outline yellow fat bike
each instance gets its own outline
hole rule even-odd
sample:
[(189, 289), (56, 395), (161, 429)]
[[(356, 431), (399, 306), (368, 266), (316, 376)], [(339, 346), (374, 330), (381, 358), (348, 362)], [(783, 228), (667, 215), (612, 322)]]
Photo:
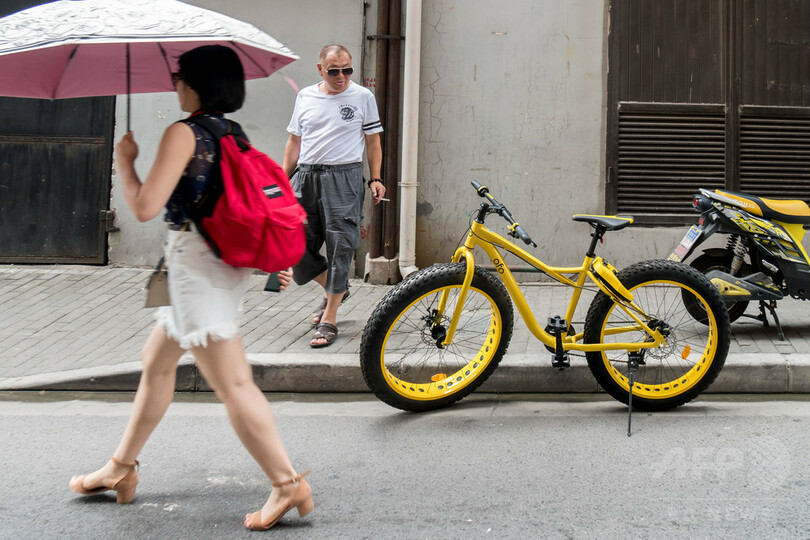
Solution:
[[(584, 352), (589, 368), (601, 387), (614, 398), (639, 410), (654, 411), (671, 409), (694, 399), (714, 381), (725, 362), (730, 340), (730, 322), (723, 300), (715, 287), (698, 271), (680, 262), (657, 260), (636, 263), (618, 272), (594, 252), (606, 232), (626, 228), (634, 219), (628, 216), (573, 215), (574, 220), (592, 225), (590, 246), (580, 267), (552, 267), (485, 226), (486, 217), (496, 213), (509, 223), (509, 235), (537, 247), (528, 234), (512, 217), (505, 205), (494, 199), (485, 186), (472, 182), (479, 196), (486, 198), (471, 221), (468, 235), (449, 263), (437, 264), (413, 274), (391, 289), (376, 307), (363, 332), (360, 356), (363, 375), (371, 391), (386, 404), (408, 411), (426, 411), (447, 406), (474, 392), (493, 372), (506, 352), (513, 330), (513, 302), (532, 335), (551, 352), (552, 366), (562, 370), (570, 365), (570, 353)], [(573, 290), (564, 316), (548, 317), (545, 328), (537, 321), (499, 250), (507, 251)], [(570, 324), (583, 290), (593, 284), (599, 289), (589, 307), (582, 332)], [(493, 263), (495, 273), (475, 266), (472, 251), (479, 246)], [(683, 303), (702, 306), (702, 317), (697, 321)]]

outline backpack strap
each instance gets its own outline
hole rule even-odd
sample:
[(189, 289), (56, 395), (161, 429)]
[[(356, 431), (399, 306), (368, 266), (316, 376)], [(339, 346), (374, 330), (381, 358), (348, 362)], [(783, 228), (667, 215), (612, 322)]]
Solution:
[(180, 121), (184, 123), (197, 125), (202, 128), (214, 137), (218, 143), (224, 137), (228, 135), (232, 135), (241, 151), (245, 151), (249, 149), (249, 140), (239, 123), (226, 119), (227, 127), (223, 128), (219, 122), (209, 117), (201, 115), (196, 115)]

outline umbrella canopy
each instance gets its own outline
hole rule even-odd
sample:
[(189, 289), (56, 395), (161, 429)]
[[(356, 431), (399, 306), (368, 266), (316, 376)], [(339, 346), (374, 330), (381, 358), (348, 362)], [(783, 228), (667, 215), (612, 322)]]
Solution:
[(42, 98), (63, 98), (173, 91), (171, 73), (177, 70), (177, 56), (198, 46), (217, 44), (232, 47), (241, 59), (247, 79), (266, 77), (299, 57), (272, 37), (249, 24), (218, 13), (173, 0), (62, 0), (21, 11), (0, 19), (0, 96)]

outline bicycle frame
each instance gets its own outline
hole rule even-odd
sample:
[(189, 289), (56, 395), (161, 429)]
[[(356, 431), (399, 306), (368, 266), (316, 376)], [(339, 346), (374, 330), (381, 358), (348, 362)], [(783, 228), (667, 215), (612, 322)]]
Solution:
[[(630, 331), (643, 330), (651, 337), (652, 341), (638, 342), (597, 343), (591, 344), (580, 343), (583, 339), (584, 333), (570, 335), (565, 331), (562, 336), (563, 351), (573, 350), (586, 352), (591, 351), (622, 350), (637, 352), (641, 349), (656, 348), (665, 344), (665, 337), (657, 330), (653, 330), (636, 313), (650, 319), (638, 306), (619, 297), (606, 289), (594, 275), (591, 266), (595, 258), (588, 253), (580, 267), (554, 267), (548, 265), (505, 238), (491, 231), (482, 223), (473, 221), (464, 245), (456, 250), (451, 262), (466, 261), (466, 273), (455, 310), (451, 319), (443, 345), (447, 346), (452, 342), (465, 300), (473, 279), (474, 259), (472, 252), (476, 246), (480, 246), (492, 262), (521, 316), (531, 333), (546, 346), (555, 347), (556, 337), (540, 326), (519, 287), (512, 273), (497, 248), (501, 248), (523, 260), (559, 282), (575, 289), (565, 314), (565, 320), (570, 323), (581, 296), (586, 280), (590, 279), (601, 290), (613, 298), (619, 307), (633, 319), (637, 326), (608, 329), (607, 334), (619, 334)], [(446, 290), (441, 295), (435, 320), (440, 321), (446, 308), (450, 291)], [(565, 276), (574, 275), (574, 280)]]

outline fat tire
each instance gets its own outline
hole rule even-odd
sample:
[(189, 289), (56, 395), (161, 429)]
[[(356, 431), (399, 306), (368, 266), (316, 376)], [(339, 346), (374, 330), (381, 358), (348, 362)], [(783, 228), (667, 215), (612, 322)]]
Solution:
[(465, 386), (456, 392), (435, 400), (422, 400), (410, 399), (391, 388), (384, 374), (381, 359), (382, 348), (387, 334), (398, 318), (417, 298), (448, 286), (461, 285), (466, 275), (466, 262), (437, 264), (413, 274), (390, 290), (375, 308), (363, 331), (360, 352), (360, 362), (363, 376), (367, 385), (377, 398), (391, 406), (403, 410), (415, 412), (429, 411), (446, 407), (462, 399), (481, 386), (497, 367), (507, 349), (513, 330), (513, 308), (511, 299), (503, 283), (491, 273), (476, 267), (471, 285), (488, 295), (494, 302), (500, 313), (502, 323), (501, 337), (489, 365)]
[[(619, 272), (618, 277), (625, 288), (632, 289), (649, 281), (664, 280), (689, 286), (704, 299), (714, 314), (717, 325), (717, 345), (714, 356), (709, 367), (694, 385), (683, 392), (668, 398), (652, 399), (633, 393), (633, 407), (643, 411), (658, 411), (672, 409), (687, 403), (705, 391), (714, 381), (723, 367), (728, 351), (730, 340), (730, 321), (723, 299), (717, 290), (702, 273), (685, 264), (662, 260), (640, 262), (630, 266)], [(600, 291), (593, 300), (588, 311), (584, 328), (584, 343), (598, 343), (602, 341), (601, 333), (604, 322), (615, 301)], [(629, 400), (629, 392), (615, 381), (606, 368), (601, 351), (586, 352), (589, 368), (601, 387), (614, 398), (626, 405)]]

